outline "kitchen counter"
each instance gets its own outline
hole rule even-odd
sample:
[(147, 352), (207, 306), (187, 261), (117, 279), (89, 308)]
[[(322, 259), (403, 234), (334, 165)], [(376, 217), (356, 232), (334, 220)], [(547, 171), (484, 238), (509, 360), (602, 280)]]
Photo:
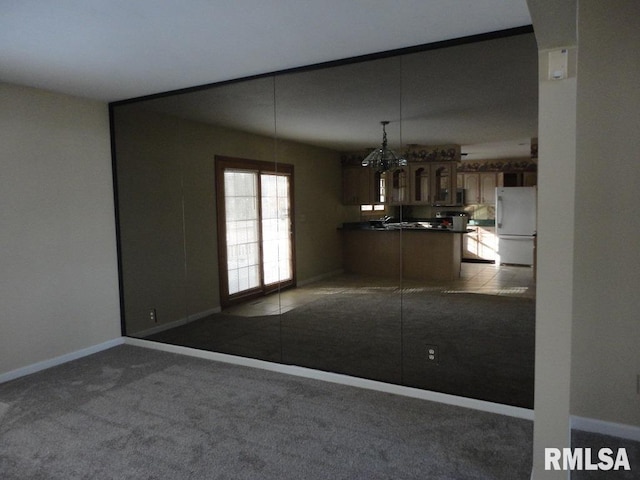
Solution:
[(448, 281), (460, 278), (462, 236), (470, 230), (454, 231), (450, 229), (420, 227), (409, 227), (405, 225), (377, 228), (365, 225), (358, 227), (344, 227), (340, 229), (343, 237), (343, 263), (346, 272), (361, 274), (418, 280), (435, 280)]
[(453, 229), (440, 226), (429, 226), (425, 225), (425, 222), (412, 222), (392, 223), (388, 223), (383, 226), (372, 226), (367, 222), (344, 223), (340, 230), (360, 230), (385, 232), (402, 230), (403, 231), (435, 232), (440, 233), (468, 233), (474, 231), (469, 229), (461, 230), (453, 230)]

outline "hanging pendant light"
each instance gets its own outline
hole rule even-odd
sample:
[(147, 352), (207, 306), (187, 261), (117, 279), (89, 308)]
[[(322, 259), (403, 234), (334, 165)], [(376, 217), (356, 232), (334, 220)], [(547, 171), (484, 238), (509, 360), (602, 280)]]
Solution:
[(382, 121), (381, 123), (383, 127), (383, 139), (381, 147), (374, 150), (362, 161), (362, 166), (375, 168), (377, 171), (381, 172), (407, 165), (407, 160), (397, 155), (394, 151), (387, 148), (387, 143), (386, 126), (390, 121)]

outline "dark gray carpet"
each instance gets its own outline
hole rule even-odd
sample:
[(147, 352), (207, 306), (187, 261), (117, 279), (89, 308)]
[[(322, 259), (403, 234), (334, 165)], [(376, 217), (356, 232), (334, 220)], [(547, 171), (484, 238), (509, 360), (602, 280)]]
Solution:
[(263, 479), (485, 479), (530, 479), (532, 423), (528, 421), (366, 390), (123, 345), (43, 372), (0, 385), (0, 477), (4, 479)]
[[(533, 299), (502, 296), (415, 290), (406, 290), (400, 295), (392, 289), (356, 288), (345, 292), (322, 296), (317, 300), (278, 316), (246, 317), (218, 314), (151, 336), (150, 340), (301, 366), (526, 408), (533, 408), (535, 333), (535, 303)], [(439, 363), (427, 362), (426, 344), (439, 346)]]
[[(597, 453), (600, 448), (610, 448), (617, 453), (618, 449), (625, 448), (631, 469), (630, 471), (616, 470), (618, 471), (589, 471), (585, 470), (572, 472), (571, 476), (571, 480), (637, 480), (640, 476), (640, 442), (636, 442), (623, 439), (616, 437), (596, 434), (588, 432), (573, 430), (571, 438), (572, 447), (587, 448), (591, 448), (593, 453), (597, 456)], [(597, 459), (594, 463), (598, 463)]]
[[(404, 384), (489, 401), (533, 409), (534, 387), (535, 332), (535, 300), (526, 298), (473, 294), (459, 294), (421, 295), (405, 295), (403, 302), (404, 343), (403, 348)], [(440, 363), (436, 366), (425, 361), (425, 344), (435, 344), (439, 346)]]

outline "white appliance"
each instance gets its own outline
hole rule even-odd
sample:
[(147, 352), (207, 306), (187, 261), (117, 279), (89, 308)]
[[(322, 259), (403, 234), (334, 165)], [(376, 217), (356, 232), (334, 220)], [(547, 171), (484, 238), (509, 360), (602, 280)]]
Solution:
[(534, 243), (536, 232), (536, 215), (537, 187), (496, 187), (496, 234), (498, 238), (498, 253), (501, 264), (515, 264), (532, 266), (534, 262)]

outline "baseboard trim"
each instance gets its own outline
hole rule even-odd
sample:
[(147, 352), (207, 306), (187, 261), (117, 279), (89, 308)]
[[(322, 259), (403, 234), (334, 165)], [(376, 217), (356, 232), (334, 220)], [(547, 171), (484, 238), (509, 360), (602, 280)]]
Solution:
[(211, 309), (199, 312), (164, 324), (159, 325), (143, 331), (135, 333), (136, 337), (145, 337), (187, 324), (206, 317), (213, 314), (220, 313), (222, 308), (219, 306)]
[(76, 351), (23, 367), (8, 372), (0, 375), (0, 384), (28, 375), (74, 360), (106, 350), (125, 343), (124, 337), (119, 337), (114, 339)]
[(571, 416), (571, 425), (572, 429), (590, 432), (599, 434), (612, 436), (629, 440), (640, 442), (640, 427), (612, 422), (577, 416)]
[(221, 362), (267, 370), (275, 372), (373, 390), (456, 406), (528, 420), (533, 420), (534, 416), (533, 410), (436, 392), (386, 383), (301, 367), (281, 364), (225, 354), (200, 350), (187, 347), (160, 343), (136, 338), (126, 337), (125, 344)]

